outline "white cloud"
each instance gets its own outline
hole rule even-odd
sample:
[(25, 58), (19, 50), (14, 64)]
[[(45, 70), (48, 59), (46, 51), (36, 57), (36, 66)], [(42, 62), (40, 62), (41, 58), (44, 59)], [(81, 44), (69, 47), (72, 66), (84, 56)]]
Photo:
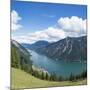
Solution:
[(11, 15), (11, 30), (14, 31), (19, 29), (23, 26), (18, 23), (21, 19), (21, 18), (18, 13), (14, 10), (12, 10)]
[(18, 41), (24, 43), (22, 42), (27, 43), (33, 43), (39, 40), (45, 40), (51, 42), (57, 41), (61, 39), (66, 37), (65, 34), (66, 36), (65, 32), (61, 29), (59, 30), (55, 28), (51, 27), (48, 28), (48, 29), (41, 31), (39, 31), (32, 33), (29, 34), (24, 36), (18, 36), (13, 38)]
[(86, 18), (84, 21), (83, 19), (76, 16), (72, 16), (71, 18), (67, 17), (63, 17), (58, 20), (59, 29), (60, 28), (64, 30), (64, 31), (68, 33), (68, 32), (70, 33), (73, 32), (71, 33), (76, 33), (80, 35), (82, 34), (86, 34)]
[(67, 17), (63, 17), (58, 20), (57, 22), (59, 26), (60, 27), (57, 26), (53, 27), (53, 26), (43, 30), (39, 30), (35, 32), (27, 34), (22, 36), (19, 36), (12, 38), (22, 43), (33, 43), (39, 40), (45, 40), (50, 42), (54, 42), (64, 38), (68, 36), (73, 37), (77, 37), (81, 36), (86, 35), (86, 18), (84, 21), (83, 19), (76, 16), (72, 16), (71, 18)]
[(41, 31), (40, 31), (30, 34), (30, 37), (36, 41), (37, 39), (40, 40), (46, 40), (52, 42), (53, 41), (57, 41), (57, 38), (59, 40), (65, 37), (65, 32), (62, 32), (64, 31), (60, 29), (59, 31), (58, 29), (51, 27), (48, 28), (48, 29)]

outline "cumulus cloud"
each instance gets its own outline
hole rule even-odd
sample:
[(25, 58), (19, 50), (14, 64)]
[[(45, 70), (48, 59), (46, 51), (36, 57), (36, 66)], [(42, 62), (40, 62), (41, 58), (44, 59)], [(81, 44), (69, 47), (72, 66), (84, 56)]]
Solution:
[(70, 17), (63, 17), (58, 20), (58, 22), (59, 28), (63, 29), (65, 32), (70, 33), (76, 33), (78, 36), (78, 34), (81, 35), (86, 34), (86, 18), (84, 21), (83, 19), (76, 16), (71, 16), (73, 17), (68, 18)]
[[(62, 39), (67, 37), (68, 36), (73, 37), (77, 37), (86, 35), (86, 20), (87, 22), (86, 18), (84, 21), (83, 19), (76, 16), (71, 16), (73, 17), (64, 17), (60, 18), (57, 22), (58, 26), (53, 27), (55, 26), (49, 27), (47, 29), (41, 30), (35, 31), (37, 32), (30, 33), (26, 35), (14, 37), (14, 39), (22, 43), (33, 43), (40, 40), (45, 40), (50, 42), (54, 42)], [(19, 17), (18, 20), (20, 20)]]
[(59, 30), (55, 28), (51, 27), (48, 28), (48, 29), (41, 31), (36, 32), (29, 35), (33, 38), (32, 39), (38, 40), (36, 39), (41, 40), (46, 40), (52, 42), (53, 41), (57, 41), (58, 38), (58, 40), (64, 38), (65, 36), (65, 32), (62, 31), (64, 30), (59, 29)]
[(42, 31), (38, 31), (33, 33), (27, 34), (29, 35), (15, 37), (14, 39), (20, 42), (29, 43), (33, 43), (39, 40), (45, 40), (50, 42), (54, 42), (66, 37), (66, 36), (65, 32), (61, 29), (58, 30), (58, 29), (51, 27), (49, 27), (49, 28)]
[(19, 29), (23, 26), (19, 24), (19, 22), (21, 19), (21, 18), (18, 13), (14, 10), (12, 10), (11, 15), (11, 30), (14, 31)]

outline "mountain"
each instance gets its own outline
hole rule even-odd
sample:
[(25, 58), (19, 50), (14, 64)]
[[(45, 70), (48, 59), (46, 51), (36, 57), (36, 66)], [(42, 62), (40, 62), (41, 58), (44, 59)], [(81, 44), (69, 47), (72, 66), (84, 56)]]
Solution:
[(31, 59), (30, 58), (30, 53), (26, 50), (28, 49), (26, 49), (20, 44), (16, 41), (15, 40), (11, 40), (11, 67), (19, 68), (24, 69), (27, 67), (31, 67), (32, 63)]
[(29, 49), (34, 50), (45, 47), (45, 46), (49, 45), (49, 42), (47, 41), (41, 40), (36, 42), (32, 44), (30, 44), (22, 43), (23, 46)]
[(50, 44), (42, 48), (36, 50), (37, 52), (45, 55), (51, 58), (62, 60), (69, 61), (74, 61), (87, 60), (87, 36), (84, 36), (80, 37), (68, 37), (58, 41)]

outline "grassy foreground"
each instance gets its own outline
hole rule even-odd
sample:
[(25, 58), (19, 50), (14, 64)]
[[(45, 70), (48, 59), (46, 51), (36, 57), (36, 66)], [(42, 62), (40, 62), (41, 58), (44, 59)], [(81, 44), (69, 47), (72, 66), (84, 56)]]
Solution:
[(69, 86), (82, 85), (86, 85), (87, 83), (86, 79), (84, 80), (73, 82), (69, 81), (65, 81), (57, 82), (51, 81), (41, 80), (37, 78), (36, 78), (33, 76), (19, 69), (12, 68), (11, 71), (11, 87), (12, 89), (27, 88), (35, 88), (44, 87), (48, 87), (63, 86)]

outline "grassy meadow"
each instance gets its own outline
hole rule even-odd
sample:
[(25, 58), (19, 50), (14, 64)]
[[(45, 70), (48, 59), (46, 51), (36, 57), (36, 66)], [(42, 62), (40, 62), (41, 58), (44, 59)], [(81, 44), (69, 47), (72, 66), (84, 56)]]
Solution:
[(62, 81), (58, 82), (52, 81), (41, 80), (27, 73), (22, 70), (13, 68), (11, 68), (11, 76), (12, 74), (11, 78), (12, 82), (11, 80), (12, 84), (11, 82), (11, 88), (13, 89), (28, 88), (37, 88), (41, 87), (40, 88), (46, 87), (50, 87), (65, 86), (71, 86), (82, 85), (86, 85), (87, 84), (87, 80), (86, 79), (84, 80), (72, 82), (73, 81)]

